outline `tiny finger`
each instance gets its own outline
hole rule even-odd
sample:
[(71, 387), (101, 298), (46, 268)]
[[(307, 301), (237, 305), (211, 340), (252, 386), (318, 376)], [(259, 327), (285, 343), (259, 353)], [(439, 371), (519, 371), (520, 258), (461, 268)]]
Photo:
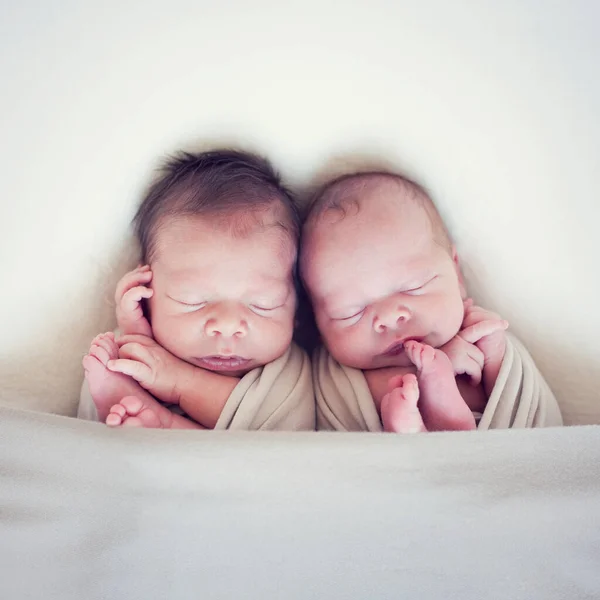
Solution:
[(459, 334), (460, 337), (469, 343), (474, 344), (483, 338), (492, 334), (506, 329), (505, 321), (488, 320), (486, 321), (481, 321), (465, 328)]
[(147, 365), (153, 359), (147, 347), (137, 343), (127, 343), (119, 347), (119, 358), (130, 359), (143, 363)]
[(134, 360), (123, 359), (108, 360), (107, 367), (110, 371), (123, 373), (132, 377), (140, 383), (147, 383), (150, 379), (152, 372), (150, 368), (146, 365)]
[(131, 312), (138, 310), (140, 307), (140, 301), (145, 298), (146, 299), (150, 298), (153, 294), (153, 289), (143, 286), (138, 286), (127, 291), (123, 296), (119, 304), (124, 311)]
[(127, 334), (120, 337), (116, 340), (117, 344), (121, 347), (126, 344), (133, 343), (148, 347), (155, 345), (155, 341), (150, 337), (145, 335), (137, 334)]
[(478, 365), (480, 369), (483, 369), (485, 358), (484, 353), (475, 345), (471, 344), (471, 346), (468, 350), (467, 353), (470, 359), (474, 361)]
[(482, 370), (474, 360), (467, 370), (467, 374), (470, 379), (470, 384), (474, 387), (478, 386), (481, 382), (482, 376)]
[(147, 284), (152, 278), (152, 272), (148, 269), (140, 268), (142, 269), (136, 269), (124, 275), (117, 284), (115, 292), (115, 300), (118, 304), (121, 299), (128, 290), (141, 284)]

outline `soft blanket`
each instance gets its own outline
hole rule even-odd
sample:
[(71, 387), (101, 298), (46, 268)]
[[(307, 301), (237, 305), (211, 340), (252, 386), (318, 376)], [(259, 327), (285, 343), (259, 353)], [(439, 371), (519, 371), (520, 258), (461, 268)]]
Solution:
[[(478, 429), (531, 428), (563, 425), (561, 415), (556, 399), (525, 347), (512, 335), (508, 333), (507, 348), (498, 378), (485, 410), (479, 421)], [(359, 370), (342, 366), (333, 359), (322, 346), (315, 353), (313, 361), (313, 377), (317, 406), (317, 429), (321, 430), (382, 432), (382, 424), (363, 373)]]
[(452, 599), (568, 600), (600, 597), (600, 571), (598, 567), (598, 507), (600, 503), (600, 427), (572, 427), (440, 433), (413, 436), (331, 433), (173, 431), (125, 428), (113, 429), (87, 421), (0, 407), (0, 599), (30, 599), (193, 600), (197, 598), (265, 600), (311, 600), (316, 598), (445, 600)]
[[(252, 370), (243, 377), (230, 395), (216, 424), (215, 430), (285, 430), (290, 431), (315, 430), (315, 403), (311, 375), (310, 361), (306, 353), (293, 343), (286, 353), (276, 360), (260, 368)], [(90, 420), (98, 420), (96, 410), (85, 380), (81, 392), (78, 417)]]

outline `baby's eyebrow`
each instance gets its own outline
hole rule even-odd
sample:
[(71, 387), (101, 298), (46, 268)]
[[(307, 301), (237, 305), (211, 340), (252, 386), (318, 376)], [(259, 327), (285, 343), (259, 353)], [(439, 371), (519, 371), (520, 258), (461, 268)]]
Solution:
[(347, 296), (342, 300), (340, 293), (333, 293), (323, 297), (319, 303), (324, 310), (329, 313), (332, 312), (348, 310), (350, 308), (356, 308), (364, 306), (367, 300), (357, 301), (362, 300), (357, 297), (351, 298), (351, 302), (347, 300), (351, 296)]

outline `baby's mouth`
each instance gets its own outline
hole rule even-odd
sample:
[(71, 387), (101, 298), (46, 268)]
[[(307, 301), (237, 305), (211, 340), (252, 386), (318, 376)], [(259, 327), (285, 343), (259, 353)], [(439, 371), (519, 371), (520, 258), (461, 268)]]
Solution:
[(404, 352), (404, 346), (406, 342), (411, 341), (415, 341), (420, 342), (425, 338), (419, 337), (409, 337), (411, 338), (406, 338), (400, 341), (397, 341), (391, 344), (383, 353), (384, 356), (397, 356)]
[(238, 371), (244, 368), (251, 362), (250, 359), (234, 355), (212, 355), (203, 357), (195, 358), (195, 362), (201, 367), (211, 370), (224, 371)]

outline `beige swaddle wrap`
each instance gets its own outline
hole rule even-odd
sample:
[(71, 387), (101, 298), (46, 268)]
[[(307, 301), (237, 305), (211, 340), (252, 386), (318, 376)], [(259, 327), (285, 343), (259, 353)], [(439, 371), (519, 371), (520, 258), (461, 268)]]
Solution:
[[(243, 377), (230, 395), (216, 424), (215, 429), (242, 430), (285, 430), (290, 431), (315, 430), (315, 403), (312, 382), (310, 361), (306, 353), (293, 343), (284, 355), (263, 367), (252, 370)], [(90, 420), (98, 420), (96, 410), (85, 380), (81, 392), (78, 417)]]
[[(531, 356), (525, 348), (514, 336), (507, 334), (507, 348), (496, 383), (478, 426), (480, 430), (492, 429), (546, 427), (562, 425), (562, 418), (554, 395), (538, 370)], [(383, 432), (381, 421), (363, 373), (359, 370), (342, 366), (322, 347), (315, 352), (313, 360), (313, 377), (317, 406), (317, 429), (322, 430)]]

